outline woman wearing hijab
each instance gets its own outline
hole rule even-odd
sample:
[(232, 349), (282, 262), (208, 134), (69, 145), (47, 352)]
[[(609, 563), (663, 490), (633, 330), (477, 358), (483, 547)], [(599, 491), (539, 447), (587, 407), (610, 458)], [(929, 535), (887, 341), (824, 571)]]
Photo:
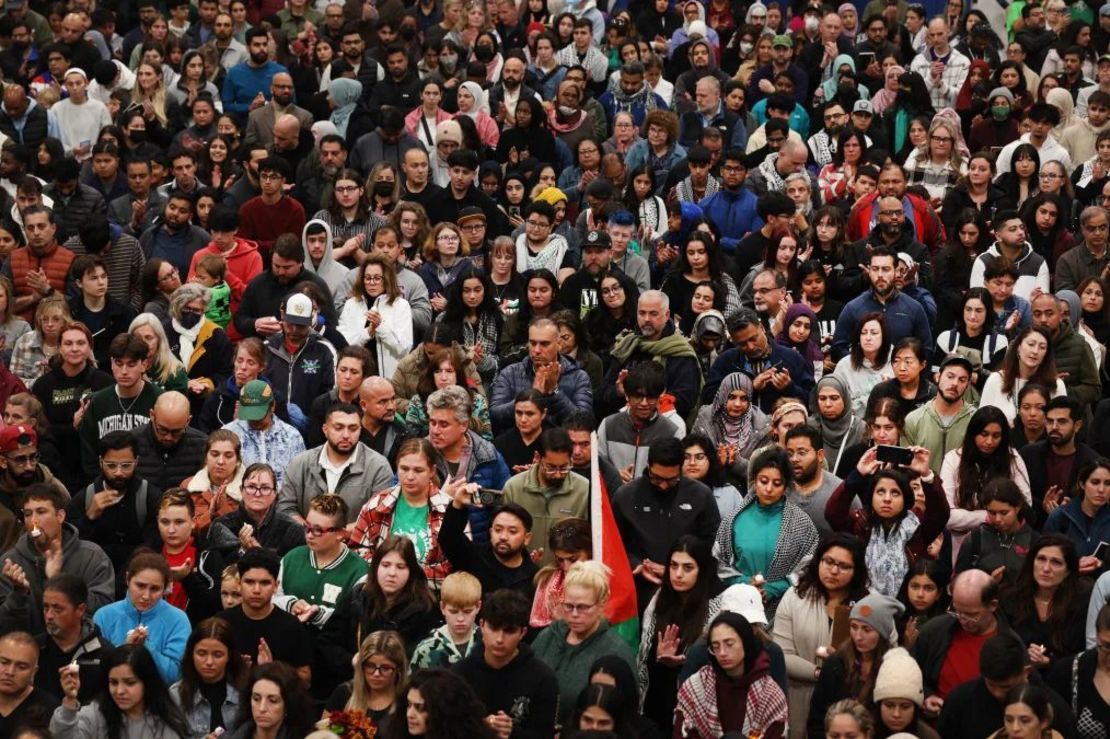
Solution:
[(754, 393), (751, 378), (740, 372), (729, 374), (722, 382), (712, 404), (703, 406), (699, 411), (694, 424), (694, 431), (705, 435), (715, 444), (729, 481), (737, 483), (741, 489), (746, 480), (749, 460), (759, 446), (768, 425), (767, 416), (751, 400)]
[(478, 84), (474, 82), (468, 81), (461, 84), (457, 95), (458, 111), (456, 117), (467, 116), (473, 120), (483, 144), (491, 148), (496, 148), (500, 138), (500, 128), (496, 121), (490, 116), (486, 94)]
[(1074, 103), (1071, 92), (1062, 87), (1056, 87), (1049, 91), (1045, 99), (1048, 104), (1057, 108), (1060, 112), (1060, 122), (1052, 129), (1051, 133), (1056, 140), (1060, 140), (1062, 132), (1077, 119), (1074, 113)]
[[(547, 115), (541, 103), (532, 96), (522, 95), (516, 105), (513, 125), (502, 132), (497, 146), (496, 157), (497, 161), (506, 162), (512, 168), (528, 157), (535, 157), (539, 162), (556, 163), (557, 159), (554, 137), (545, 124)], [(513, 149), (517, 150), (514, 159)]]
[(829, 470), (836, 470), (841, 457), (846, 449), (866, 439), (867, 431), (865, 422), (852, 412), (849, 393), (841, 380), (831, 375), (827, 375), (818, 382), (813, 396), (816, 406), (816, 412), (809, 418), (809, 425), (821, 431), (825, 459)]
[(355, 139), (349, 138), (348, 133), (362, 93), (362, 85), (359, 81), (347, 78), (340, 77), (330, 81), (328, 88), (328, 103), (332, 111), (329, 120), (335, 125), (337, 134), (347, 140), (349, 145), (353, 145)]
[(906, 72), (905, 68), (899, 65), (895, 65), (887, 69), (885, 76), (885, 82), (883, 87), (875, 93), (871, 101), (873, 111), (875, 116), (881, 116), (888, 108), (892, 106), (897, 96), (898, 90), (898, 77)]
[[(818, 343), (819, 337), (819, 324), (816, 314), (808, 305), (801, 303), (794, 303), (787, 310), (776, 338), (776, 342), (781, 346), (789, 347), (800, 353), (805, 360), (816, 365), (824, 362), (824, 355)], [(808, 319), (809, 323), (807, 333), (804, 323), (798, 320), (801, 318)]]

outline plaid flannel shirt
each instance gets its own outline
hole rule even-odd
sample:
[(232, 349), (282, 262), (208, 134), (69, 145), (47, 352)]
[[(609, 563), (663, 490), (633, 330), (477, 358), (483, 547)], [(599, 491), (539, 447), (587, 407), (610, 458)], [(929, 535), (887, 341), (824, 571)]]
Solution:
[(944, 108), (954, 108), (958, 94), (968, 75), (970, 68), (970, 60), (955, 48), (951, 48), (939, 84), (934, 82), (931, 72), (931, 66), (936, 57), (932, 49), (925, 49), (913, 59), (909, 70), (920, 75), (924, 80), (934, 107), (938, 111)]
[[(400, 485), (372, 494), (359, 513), (349, 540), (349, 545), (356, 549), (364, 559), (371, 563), (374, 550), (391, 534), (394, 511), (400, 494)], [(437, 488), (433, 488), (429, 501), (428, 525), (431, 536), (432, 544), (422, 563), (430, 585), (434, 591), (438, 592), (442, 582), (452, 569), (439, 544), (439, 532), (447, 508), (453, 500)], [(469, 537), (469, 524), (466, 531)]]

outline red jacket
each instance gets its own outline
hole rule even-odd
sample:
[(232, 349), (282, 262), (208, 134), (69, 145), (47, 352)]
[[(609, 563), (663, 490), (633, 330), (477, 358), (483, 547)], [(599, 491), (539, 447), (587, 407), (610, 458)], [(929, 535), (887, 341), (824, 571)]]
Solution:
[(274, 244), (278, 236), (288, 232), (300, 236), (306, 223), (306, 215), (303, 207), (295, 198), (285, 195), (273, 206), (265, 204), (260, 195), (248, 200), (240, 209), (241, 220), (239, 233), (242, 238), (254, 240), (260, 251), (268, 255), (272, 253)]
[[(912, 210), (912, 218), (917, 240), (928, 248), (933, 260), (946, 241), (946, 236), (944, 226), (930, 203), (915, 195), (907, 193), (903, 198), (904, 202), (908, 200)], [(878, 192), (876, 191), (859, 200), (850, 213), (846, 229), (847, 238), (849, 242), (857, 241), (867, 236), (871, 230), (872, 217)]]

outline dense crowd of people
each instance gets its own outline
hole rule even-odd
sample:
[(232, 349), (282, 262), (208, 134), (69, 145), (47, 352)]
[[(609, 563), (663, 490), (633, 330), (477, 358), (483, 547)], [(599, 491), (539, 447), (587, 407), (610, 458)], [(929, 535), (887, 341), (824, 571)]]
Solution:
[(412, 0), (67, 0), (5, 0), (0, 26), (0, 739), (477, 739), (717, 738), (806, 739), (1105, 739), (1110, 736), (1110, 87), (1110, 8), (1076, 0), (1012, 0), (992, 17), (966, 0)]

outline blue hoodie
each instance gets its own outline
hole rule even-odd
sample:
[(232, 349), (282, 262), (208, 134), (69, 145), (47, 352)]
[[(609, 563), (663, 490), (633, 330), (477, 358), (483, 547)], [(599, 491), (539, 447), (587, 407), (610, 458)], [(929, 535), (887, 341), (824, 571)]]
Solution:
[(161, 675), (168, 685), (180, 679), (181, 663), (191, 631), (190, 621), (185, 612), (160, 599), (149, 610), (141, 612), (136, 609), (128, 595), (122, 599), (99, 609), (93, 614), (93, 621), (100, 628), (102, 635), (116, 647), (126, 642), (128, 632), (141, 625), (149, 630), (144, 644), (152, 656)]
[(721, 234), (721, 247), (725, 253), (731, 255), (743, 237), (762, 225), (756, 211), (757, 197), (753, 191), (742, 187), (736, 193), (723, 188), (700, 202), (699, 206), (707, 219), (717, 226)]

